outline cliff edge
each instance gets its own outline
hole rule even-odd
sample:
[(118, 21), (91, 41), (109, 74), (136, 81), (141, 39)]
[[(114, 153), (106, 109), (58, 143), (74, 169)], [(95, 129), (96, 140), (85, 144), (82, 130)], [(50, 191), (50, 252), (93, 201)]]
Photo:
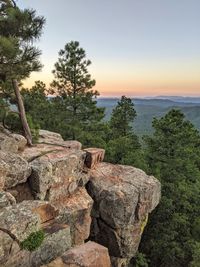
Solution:
[(0, 127), (0, 266), (11, 267), (37, 267), (41, 266), (56, 267), (108, 267), (112, 266), (117, 267), (128, 266), (130, 259), (136, 254), (143, 231), (148, 219), (148, 214), (159, 204), (161, 189), (159, 181), (155, 178), (146, 174), (141, 170), (130, 166), (116, 165), (103, 162), (105, 150), (97, 148), (82, 149), (79, 141), (64, 141), (59, 134), (47, 131), (41, 130), (38, 144), (31, 147), (26, 146), (26, 140), (23, 136), (11, 133)]

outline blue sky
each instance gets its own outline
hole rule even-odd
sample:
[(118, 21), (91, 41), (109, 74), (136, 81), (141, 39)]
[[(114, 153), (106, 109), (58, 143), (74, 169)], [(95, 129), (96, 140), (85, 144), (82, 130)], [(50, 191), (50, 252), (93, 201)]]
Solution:
[(127, 94), (132, 96), (165, 94), (174, 95), (200, 95), (200, 0), (100, 0), (59, 0), (55, 1), (49, 0), (18, 0), (17, 2), (20, 7), (28, 7), (36, 9), (38, 14), (43, 15), (46, 19), (46, 23), (41, 40), (37, 44), (41, 49), (43, 53), (41, 58), (44, 65), (42, 73), (34, 73), (29, 80), (24, 83), (28, 86), (31, 86), (35, 80), (41, 79), (48, 84), (53, 78), (51, 72), (58, 57), (58, 51), (68, 42), (72, 40), (77, 40), (86, 51), (88, 58), (92, 60), (92, 65), (90, 71), (97, 82), (96, 89), (98, 89), (103, 96)]

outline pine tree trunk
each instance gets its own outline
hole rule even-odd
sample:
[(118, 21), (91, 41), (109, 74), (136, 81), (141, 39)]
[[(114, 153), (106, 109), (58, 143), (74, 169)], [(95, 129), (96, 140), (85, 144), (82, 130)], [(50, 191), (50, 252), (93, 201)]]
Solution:
[(13, 87), (15, 94), (17, 102), (19, 113), (20, 118), (22, 125), (25, 137), (27, 140), (28, 145), (32, 146), (32, 137), (30, 129), (27, 120), (24, 105), (20, 92), (17, 80), (15, 79), (12, 80)]

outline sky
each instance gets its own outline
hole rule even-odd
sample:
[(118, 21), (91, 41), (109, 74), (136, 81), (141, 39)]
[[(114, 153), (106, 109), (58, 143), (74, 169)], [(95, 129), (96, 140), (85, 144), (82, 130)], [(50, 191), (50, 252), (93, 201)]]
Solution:
[(200, 0), (56, 0), (18, 0), (17, 4), (22, 8), (31, 8), (36, 9), (38, 15), (42, 15), (46, 18), (46, 22), (41, 39), (36, 44), (42, 51), (41, 61), (44, 66), (41, 72), (32, 74), (24, 83), (27, 87), (33, 86), (35, 80), (42, 80), (48, 85), (53, 79), (52, 71), (57, 60), (59, 51), (64, 45), (72, 40), (80, 42), (92, 64), (88, 69), (96, 81), (96, 88), (102, 96), (119, 96), (123, 95), (132, 96), (180, 95), (189, 96), (200, 96)]

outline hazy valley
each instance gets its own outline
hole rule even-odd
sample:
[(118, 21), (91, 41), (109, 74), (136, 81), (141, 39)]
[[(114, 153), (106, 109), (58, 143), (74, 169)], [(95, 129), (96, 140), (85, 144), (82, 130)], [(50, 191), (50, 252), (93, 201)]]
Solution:
[[(137, 114), (137, 116), (134, 122), (134, 129), (135, 133), (141, 136), (143, 135), (152, 133), (153, 130), (151, 125), (154, 117), (159, 118), (165, 115), (169, 110), (173, 108), (180, 109), (185, 115), (187, 119), (188, 119), (200, 130), (200, 97), (190, 97), (168, 96), (157, 96), (159, 97), (145, 98), (134, 98), (132, 99), (134, 103)], [(112, 110), (117, 103), (119, 99), (115, 98), (98, 98), (98, 106), (106, 108), (106, 119), (109, 119), (111, 114)]]

